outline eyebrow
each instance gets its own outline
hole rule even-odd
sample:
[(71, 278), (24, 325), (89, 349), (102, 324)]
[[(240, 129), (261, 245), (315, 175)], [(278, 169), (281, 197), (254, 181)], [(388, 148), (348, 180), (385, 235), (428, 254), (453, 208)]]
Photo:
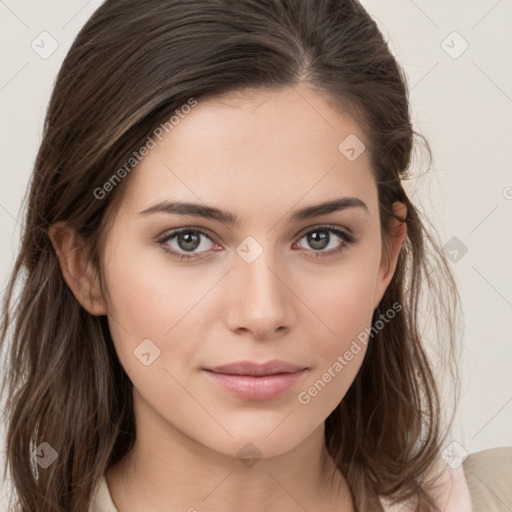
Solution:
[[(153, 213), (162, 212), (172, 214), (179, 214), (200, 217), (217, 221), (231, 225), (240, 225), (240, 220), (234, 213), (213, 207), (207, 206), (197, 203), (162, 201), (140, 212), (139, 215), (148, 215)], [(307, 207), (297, 211), (290, 219), (293, 222), (309, 219), (335, 212), (355, 208), (360, 208), (369, 214), (368, 206), (360, 199), (356, 197), (344, 197), (338, 199)]]

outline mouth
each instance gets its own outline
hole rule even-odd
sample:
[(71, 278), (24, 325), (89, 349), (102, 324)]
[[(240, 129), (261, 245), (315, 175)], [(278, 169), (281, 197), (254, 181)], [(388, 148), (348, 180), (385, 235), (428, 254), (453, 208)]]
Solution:
[(203, 368), (204, 372), (209, 379), (224, 390), (233, 395), (246, 400), (263, 401), (276, 399), (292, 388), (308, 371), (306, 367), (275, 360), (263, 364), (247, 361), (237, 362), (211, 368)]

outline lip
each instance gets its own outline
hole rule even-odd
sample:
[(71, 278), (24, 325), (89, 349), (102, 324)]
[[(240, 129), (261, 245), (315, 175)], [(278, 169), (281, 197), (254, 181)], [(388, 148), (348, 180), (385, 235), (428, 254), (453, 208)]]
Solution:
[(231, 394), (247, 400), (264, 401), (276, 399), (294, 386), (301, 377), (307, 372), (308, 368), (288, 363), (283, 361), (274, 360), (261, 364), (249, 361), (236, 362), (211, 368), (204, 368), (206, 376), (212, 381)]
[(265, 363), (260, 363), (249, 361), (243, 361), (235, 362), (211, 368), (207, 368), (207, 370), (217, 373), (232, 375), (268, 376), (284, 373), (293, 373), (306, 369), (302, 366), (296, 365), (279, 360), (272, 360)]

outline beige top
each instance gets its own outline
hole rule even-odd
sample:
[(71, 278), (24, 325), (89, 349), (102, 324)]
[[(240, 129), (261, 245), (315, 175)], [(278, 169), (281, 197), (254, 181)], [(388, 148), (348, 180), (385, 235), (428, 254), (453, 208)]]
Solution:
[(100, 482), (100, 484), (97, 493), (90, 509), (90, 512), (119, 512), (115, 507), (112, 500), (105, 477), (103, 477)]
[[(504, 489), (508, 489), (512, 478), (512, 474), (510, 462), (512, 461), (512, 448), (496, 448), (470, 455), (462, 466), (454, 470), (447, 466), (446, 479), (446, 495), (442, 500), (441, 509), (445, 512), (487, 512), (498, 509), (493, 508), (498, 502), (494, 500), (500, 499), (502, 504), (505, 500), (509, 499), (512, 492), (507, 496), (496, 497), (495, 493), (480, 491), (478, 495), (475, 491), (478, 477), (479, 467), (485, 467), (486, 477)], [(112, 500), (105, 477), (103, 477), (99, 485), (98, 490), (89, 512), (119, 512)], [(392, 507), (384, 500), (380, 500), (386, 512), (406, 512), (410, 510), (401, 505)], [(493, 467), (496, 473), (494, 477), (489, 472)], [(507, 465), (508, 473), (504, 469)]]

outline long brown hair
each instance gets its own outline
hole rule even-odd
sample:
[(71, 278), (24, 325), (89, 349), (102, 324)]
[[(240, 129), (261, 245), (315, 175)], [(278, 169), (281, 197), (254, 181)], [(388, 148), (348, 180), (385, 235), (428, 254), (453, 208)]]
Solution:
[[(374, 315), (374, 323), (397, 302), (403, 306), (402, 312), (371, 337), (363, 365), (343, 400), (325, 421), (326, 447), (349, 483), (357, 511), (380, 510), (379, 495), (392, 501), (415, 499), (419, 511), (435, 510), (425, 475), (434, 467), (454, 415), (444, 418), (441, 396), (424, 344), (420, 319), (427, 314), (457, 387), (455, 316), (459, 309), (458, 295), (450, 269), (432, 229), (405, 193), (402, 182), (409, 177), (413, 142), (421, 138), (411, 126), (406, 78), (374, 21), (356, 0), (107, 0), (92, 16), (75, 39), (56, 80), (31, 181), (19, 253), (4, 297), (1, 339), (5, 373), (1, 392), (7, 391), (7, 459), (17, 497), (16, 512), (87, 512), (94, 491), (105, 471), (130, 451), (135, 439), (132, 386), (115, 353), (106, 317), (90, 315), (77, 301), (64, 280), (49, 234), (49, 227), (61, 220), (76, 229), (102, 282), (102, 249), (129, 175), (102, 195), (93, 192), (104, 186), (163, 121), (167, 120), (193, 97), (196, 101), (232, 92), (293, 87), (301, 81), (323, 92), (333, 105), (351, 114), (365, 131), (378, 190), (383, 246), (389, 243), (393, 201), (403, 201), (407, 207), (407, 234), (393, 278)], [(45, 470), (34, 462), (34, 449), (46, 442), (58, 452), (58, 459)], [(15, 284), (22, 278), (19, 295), (15, 300)]]

